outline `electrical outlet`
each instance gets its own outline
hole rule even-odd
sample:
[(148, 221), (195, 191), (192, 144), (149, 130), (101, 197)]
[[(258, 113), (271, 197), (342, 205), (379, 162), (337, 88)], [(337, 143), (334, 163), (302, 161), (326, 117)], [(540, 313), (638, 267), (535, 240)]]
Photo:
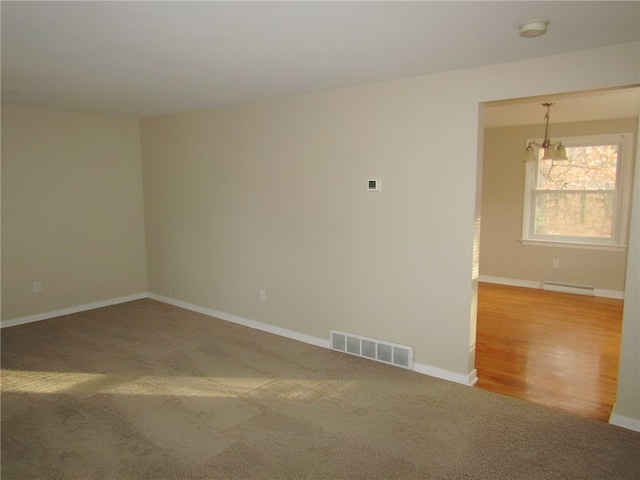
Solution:
[(33, 283), (33, 293), (41, 293), (42, 291), (42, 284), (40, 281), (36, 281), (34, 282)]
[(260, 289), (259, 292), (259, 298), (261, 302), (266, 302), (266, 290), (264, 289)]
[(560, 264), (559, 259), (553, 259), (552, 262), (552, 267), (555, 268), (559, 268), (560, 266)]

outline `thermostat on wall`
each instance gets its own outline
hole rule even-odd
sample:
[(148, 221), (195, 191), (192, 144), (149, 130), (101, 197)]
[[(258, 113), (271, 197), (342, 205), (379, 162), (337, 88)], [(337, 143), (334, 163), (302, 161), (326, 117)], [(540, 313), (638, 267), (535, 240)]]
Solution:
[(379, 192), (381, 189), (381, 179), (379, 178), (370, 178), (368, 179), (368, 183), (367, 190), (370, 191)]

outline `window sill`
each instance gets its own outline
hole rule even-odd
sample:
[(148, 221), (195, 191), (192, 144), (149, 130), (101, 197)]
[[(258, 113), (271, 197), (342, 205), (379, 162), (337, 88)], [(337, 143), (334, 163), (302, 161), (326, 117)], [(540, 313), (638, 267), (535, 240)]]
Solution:
[(524, 246), (542, 246), (547, 247), (570, 248), (611, 251), (622, 252), (626, 251), (627, 247), (626, 245), (611, 244), (605, 243), (591, 243), (568, 241), (540, 240), (534, 239), (518, 239)]

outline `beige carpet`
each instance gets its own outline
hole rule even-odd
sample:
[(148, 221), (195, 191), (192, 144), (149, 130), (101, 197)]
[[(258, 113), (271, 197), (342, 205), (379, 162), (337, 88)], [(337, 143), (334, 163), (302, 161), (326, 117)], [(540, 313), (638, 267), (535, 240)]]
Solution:
[(142, 300), (2, 330), (2, 479), (189, 479), (193, 478), (232, 479), (640, 479), (640, 434), (577, 416), (260, 332), (149, 300)]

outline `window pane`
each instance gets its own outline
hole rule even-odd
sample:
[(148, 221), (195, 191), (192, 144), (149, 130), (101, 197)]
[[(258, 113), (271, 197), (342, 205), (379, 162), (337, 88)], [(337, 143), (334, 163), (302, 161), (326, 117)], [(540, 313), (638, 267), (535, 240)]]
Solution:
[(580, 237), (598, 237), (613, 238), (614, 199), (614, 192), (580, 193), (540, 193), (536, 195), (535, 205), (536, 203), (534, 233), (538, 235), (556, 235)]
[(616, 179), (618, 155), (618, 145), (601, 145), (599, 146), (567, 147), (566, 150), (569, 161), (547, 160), (540, 159), (538, 163), (538, 173), (537, 190), (616, 190)]

